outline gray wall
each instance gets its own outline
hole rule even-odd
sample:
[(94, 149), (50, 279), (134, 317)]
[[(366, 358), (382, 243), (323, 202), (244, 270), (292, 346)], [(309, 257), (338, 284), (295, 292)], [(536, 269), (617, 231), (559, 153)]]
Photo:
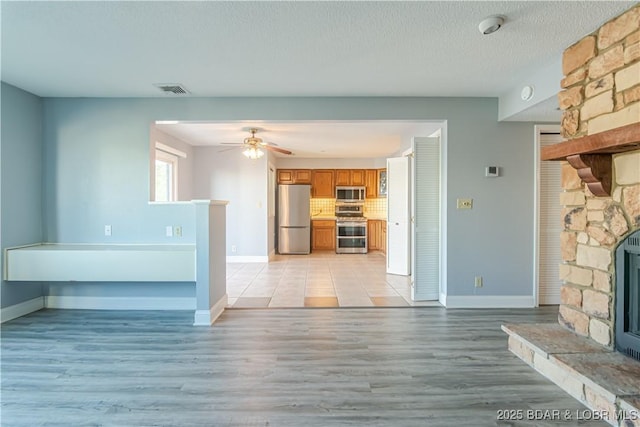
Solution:
[[(1, 197), (0, 206), (1, 230), (0, 237), (2, 250), (7, 247), (40, 242), (43, 240), (42, 213), (42, 102), (40, 98), (7, 84), (1, 83), (1, 170), (0, 177)], [(42, 296), (42, 285), (38, 283), (8, 283), (3, 280), (1, 287), (0, 304), (3, 308)]]
[[(514, 122), (506, 123), (487, 120), (479, 110), (476, 116), (469, 116), (467, 120), (448, 120), (448, 240), (448, 295), (533, 295), (533, 232), (534, 134), (533, 125)], [(456, 198), (473, 198), (473, 210), (456, 210)], [(485, 166), (500, 166), (502, 176), (495, 178), (485, 178)], [(483, 276), (483, 288), (474, 288), (474, 276)], [(495, 118), (495, 110), (488, 115)]]
[[(178, 222), (184, 227), (184, 241), (194, 242), (193, 220), (184, 209), (174, 209), (170, 206), (151, 206), (147, 203), (149, 187), (149, 125), (155, 120), (372, 120), (380, 119), (447, 120), (448, 152), (448, 295), (531, 295), (533, 263), (533, 124), (497, 122), (497, 99), (471, 98), (204, 98), (173, 99), (44, 99), (45, 189), (45, 235), (47, 240), (67, 242), (165, 242), (164, 226)], [(263, 167), (259, 193), (251, 194), (244, 209), (266, 209), (266, 163)], [(252, 231), (261, 245), (259, 251), (266, 251), (268, 227), (264, 215)], [(455, 205), (456, 197), (474, 197), (474, 210), (457, 212)], [(491, 179), (483, 178), (486, 165), (497, 165), (503, 167), (504, 177)], [(239, 194), (247, 189), (239, 176), (227, 185), (235, 193)], [(476, 290), (472, 284), (475, 275), (485, 276), (484, 288)], [(103, 228), (105, 224), (113, 225), (113, 237), (105, 238)], [(228, 246), (234, 241), (242, 241), (241, 236), (227, 235)], [(262, 208), (256, 208), (260, 196), (263, 201)]]

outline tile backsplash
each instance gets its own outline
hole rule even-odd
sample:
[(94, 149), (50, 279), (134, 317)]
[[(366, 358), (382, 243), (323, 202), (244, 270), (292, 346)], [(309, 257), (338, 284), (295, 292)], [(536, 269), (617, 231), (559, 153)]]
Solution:
[(321, 215), (326, 216), (330, 216), (334, 215), (335, 211), (335, 199), (331, 198), (312, 198), (310, 201), (310, 205), (311, 215), (314, 216)]
[[(312, 198), (310, 201), (311, 216), (332, 216), (335, 212), (335, 199), (331, 198)], [(379, 198), (375, 199), (366, 199), (364, 207), (364, 215), (382, 218), (386, 216), (387, 206), (387, 198)]]
[(365, 204), (364, 216), (382, 217), (386, 217), (387, 209), (387, 198), (378, 198), (374, 199), (366, 199)]

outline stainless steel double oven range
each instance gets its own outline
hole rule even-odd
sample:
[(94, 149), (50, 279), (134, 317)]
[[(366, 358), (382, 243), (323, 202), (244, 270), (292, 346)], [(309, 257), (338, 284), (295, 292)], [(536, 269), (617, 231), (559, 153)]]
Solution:
[(335, 206), (336, 226), (336, 253), (367, 253), (367, 219), (364, 217), (365, 187), (354, 187), (338, 186), (336, 189), (336, 202)]

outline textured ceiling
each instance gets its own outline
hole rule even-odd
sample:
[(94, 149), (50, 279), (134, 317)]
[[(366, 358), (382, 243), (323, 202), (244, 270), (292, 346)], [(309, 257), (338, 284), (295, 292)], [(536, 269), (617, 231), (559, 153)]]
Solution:
[[(407, 2), (329, 1), (325, 2), (303, 1), (130, 1), (4, 1), (0, 2), (2, 80), (42, 97), (163, 97), (155, 83), (182, 83), (192, 94), (188, 96), (436, 96), (497, 97), (516, 87), (541, 67), (558, 60), (564, 49), (635, 3), (628, 1), (413, 1)], [(266, 130), (261, 136), (304, 157), (384, 157), (395, 151), (408, 136), (430, 134), (432, 124), (394, 123), (307, 123), (257, 123)], [(247, 135), (242, 128), (256, 123), (219, 124), (166, 125), (164, 130), (196, 145), (240, 141)], [(555, 96), (511, 117), (510, 120), (558, 120)], [(483, 18), (499, 13), (507, 18), (501, 31), (483, 37), (476, 27)]]
[[(512, 87), (539, 65), (557, 59), (565, 48), (630, 6), (634, 2), (534, 1), (355, 2), (141, 1), (137, 2), (79, 1), (21, 2), (1, 1), (2, 80), (41, 96), (72, 97), (142, 97), (165, 96), (154, 87), (154, 83), (182, 83), (196, 96), (496, 96)], [(505, 26), (495, 34), (483, 37), (476, 27), (482, 19), (491, 14), (506, 15)]]

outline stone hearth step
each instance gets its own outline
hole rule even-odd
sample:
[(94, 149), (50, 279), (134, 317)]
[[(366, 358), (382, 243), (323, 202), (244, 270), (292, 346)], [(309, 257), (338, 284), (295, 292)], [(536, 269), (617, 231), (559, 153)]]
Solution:
[(603, 347), (588, 339), (578, 336), (555, 322), (545, 324), (504, 324), (502, 328), (509, 336), (509, 350), (546, 377), (558, 385), (593, 411), (593, 416), (599, 417), (615, 426), (630, 427), (640, 427), (640, 363), (626, 356)]

